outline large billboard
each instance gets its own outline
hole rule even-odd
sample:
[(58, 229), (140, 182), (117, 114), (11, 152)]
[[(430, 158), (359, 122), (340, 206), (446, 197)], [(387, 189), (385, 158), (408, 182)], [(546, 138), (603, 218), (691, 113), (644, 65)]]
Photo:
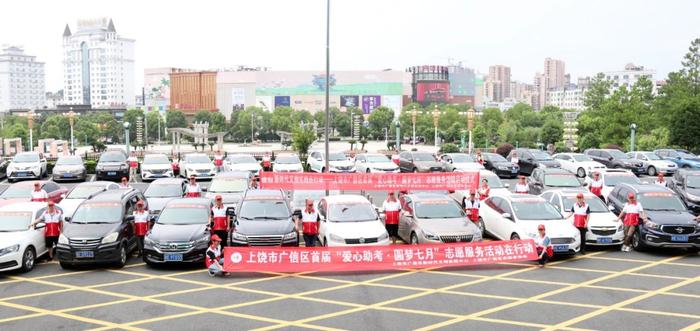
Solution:
[(351, 96), (344, 95), (340, 97), (340, 103), (341, 107), (348, 108), (358, 108), (359, 106), (359, 96), (355, 95), (349, 95)]
[(362, 96), (362, 106), (363, 114), (369, 114), (376, 108), (380, 106), (381, 106), (381, 96), (375, 95), (366, 95)]
[(150, 108), (155, 107), (159, 110), (163, 111), (167, 109), (170, 103), (170, 76), (171, 68), (162, 68), (158, 69), (144, 69), (144, 81), (145, 105)]
[(243, 88), (231, 88), (232, 104), (232, 110), (241, 110), (245, 109), (245, 89)]
[[(340, 71), (332, 72), (328, 81), (330, 85), (330, 94), (335, 95), (403, 95), (403, 79), (404, 73), (399, 71)], [(325, 95), (326, 76), (324, 72), (306, 71), (262, 71), (256, 73), (256, 96), (264, 95), (281, 96), (288, 95), (292, 96), (307, 95)]]
[(291, 104), (290, 96), (275, 96), (274, 99), (274, 107), (281, 107), (286, 106), (284, 107), (289, 107)]
[(419, 81), (416, 85), (416, 101), (423, 103), (430, 103), (434, 102), (439, 103), (445, 103), (449, 101), (450, 93), (450, 86), (449, 82), (421, 82)]

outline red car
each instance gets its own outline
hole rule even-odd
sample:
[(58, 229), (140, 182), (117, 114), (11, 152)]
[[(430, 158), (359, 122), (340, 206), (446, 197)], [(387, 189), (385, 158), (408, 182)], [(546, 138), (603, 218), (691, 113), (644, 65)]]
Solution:
[[(31, 193), (34, 189), (34, 183), (37, 181), (24, 181), (26, 182), (21, 182), (10, 185), (0, 196), (0, 207), (17, 202), (31, 201)], [(57, 203), (61, 201), (67, 192), (67, 188), (60, 186), (54, 182), (50, 181), (39, 181), (41, 188), (47, 192), (49, 199)]]

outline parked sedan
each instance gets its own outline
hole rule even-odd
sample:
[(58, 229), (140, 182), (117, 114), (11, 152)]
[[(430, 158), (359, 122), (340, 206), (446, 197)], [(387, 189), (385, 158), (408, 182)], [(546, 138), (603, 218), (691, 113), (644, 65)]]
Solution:
[[(329, 172), (334, 173), (353, 173), (356, 171), (354, 163), (349, 160), (343, 152), (330, 152), (328, 158)], [(310, 171), (320, 173), (325, 172), (326, 159), (325, 158), (325, 153), (320, 151), (311, 151), (307, 159), (307, 163)]]
[(325, 197), (318, 202), (318, 207), (319, 215), (321, 219), (319, 231), (319, 239), (324, 246), (381, 245), (390, 245), (389, 236), (384, 225), (374, 207), (366, 198), (358, 195), (338, 195), (334, 196)]
[(0, 252), (0, 272), (19, 269), (23, 272), (31, 271), (34, 267), (37, 259), (47, 253), (44, 234), (44, 223), (37, 224), (35, 229), (28, 226), (43, 213), (47, 207), (46, 203), (34, 202), (27, 203), (10, 205), (0, 208)]
[(228, 155), (224, 163), (225, 171), (230, 172), (232, 171), (237, 172), (250, 172), (254, 176), (258, 176), (262, 168), (260, 162), (251, 155), (249, 154), (232, 154)]
[(398, 173), (400, 168), (385, 155), (381, 154), (360, 154), (355, 157), (355, 167), (357, 172), (366, 173)]
[[(31, 201), (31, 193), (34, 189), (34, 183), (37, 181), (29, 181), (12, 184), (0, 195), (0, 206), (2, 206), (18, 202), (27, 202)], [(49, 200), (53, 201), (56, 203), (60, 203), (67, 190), (66, 188), (51, 181), (39, 181), (41, 189), (47, 192)]]
[(585, 154), (577, 153), (561, 153), (553, 155), (554, 159), (559, 162), (560, 166), (564, 169), (576, 174), (579, 177), (584, 178), (588, 174), (606, 169), (605, 165), (602, 164), (593, 160)]
[(582, 182), (572, 173), (566, 170), (553, 168), (536, 168), (527, 180), (530, 190), (530, 194), (538, 195), (548, 190), (566, 188), (582, 188)]
[(76, 180), (85, 181), (87, 177), (87, 171), (83, 159), (79, 156), (72, 156), (68, 155), (59, 157), (52, 171), (52, 178), (54, 181), (69, 180)]
[(142, 162), (140, 166), (141, 178), (144, 182), (161, 178), (172, 178), (175, 176), (171, 162), (165, 154), (148, 154), (144, 156), (144, 157)]
[(425, 152), (411, 152), (408, 151), (399, 153), (399, 166), (401, 172), (427, 173), (434, 172), (444, 172), (444, 167), (442, 163), (438, 162), (433, 154)]
[(127, 159), (124, 152), (120, 151), (111, 151), (102, 153), (96, 166), (96, 180), (101, 180), (106, 179), (119, 181), (122, 177), (129, 177), (129, 166), (127, 163)]
[(477, 162), (475, 160), (472, 156), (464, 153), (447, 153), (441, 155), (439, 159), (445, 167), (445, 172), (452, 172), (477, 171), (483, 169), (485, 169), (484, 166)]
[(678, 168), (689, 169), (700, 169), (700, 157), (686, 151), (682, 151), (671, 149), (660, 149), (653, 151), (656, 155), (666, 160), (673, 162), (677, 164)]
[(47, 174), (47, 162), (42, 153), (34, 152), (22, 152), (14, 156), (7, 168), (7, 174), (8, 182), (13, 182), (22, 179), (40, 179)]
[(482, 157), (484, 161), (484, 165), (485, 169), (489, 170), (495, 173), (500, 177), (513, 178), (517, 176), (520, 170), (519, 166), (510, 162), (499, 154), (495, 153), (482, 153)]
[(64, 217), (71, 217), (80, 204), (84, 201), (91, 198), (96, 195), (107, 190), (118, 189), (119, 185), (113, 182), (103, 181), (98, 181), (94, 182), (86, 182), (78, 184), (71, 189), (65, 196), (58, 205), (62, 209)]
[(401, 201), (403, 208), (399, 218), (399, 227), (398, 231), (399, 237), (406, 242), (411, 244), (469, 242), (482, 241), (481, 230), (469, 219), (458, 203), (445, 195), (430, 193), (402, 195)]
[(299, 158), (297, 154), (289, 153), (285, 153), (283, 154), (278, 154), (276, 157), (272, 166), (272, 172), (304, 172), (304, 169)]
[(677, 171), (678, 167), (675, 163), (661, 158), (653, 152), (643, 151), (638, 151), (636, 152), (628, 152), (627, 154), (630, 158), (638, 160), (642, 162), (647, 174), (650, 176), (656, 176), (659, 172), (663, 173), (667, 175), (671, 175)]
[(510, 162), (517, 151), (518, 161), (518, 164), (520, 168), (520, 173), (527, 175), (531, 174), (535, 168), (559, 168), (560, 164), (556, 161), (546, 152), (535, 149), (520, 148), (511, 150), (507, 158)]
[(150, 214), (159, 214), (168, 202), (175, 199), (184, 197), (186, 188), (187, 181), (181, 178), (164, 178), (160, 179), (157, 179), (150, 184), (145, 191), (144, 195), (148, 203)]
[(245, 171), (247, 172), (228, 172), (218, 173), (212, 181), (207, 191), (205, 196), (213, 201), (216, 196), (218, 195), (222, 196), (223, 203), (227, 208), (232, 207), (237, 208), (245, 192), (250, 186), (252, 179), (252, 173)]
[(230, 245), (235, 246), (299, 246), (299, 240), (292, 211), (285, 192), (278, 190), (247, 190), (241, 202), (229, 237)]
[(680, 169), (669, 181), (669, 187), (676, 192), (690, 210), (696, 215), (700, 214), (700, 171), (696, 170)]
[(192, 176), (196, 177), (198, 179), (205, 179), (212, 178), (216, 173), (214, 164), (208, 156), (204, 154), (200, 153), (193, 153), (185, 155), (184, 159), (180, 161), (179, 165), (180, 169), (180, 175), (189, 178)]
[(608, 168), (615, 169), (626, 169), (637, 175), (645, 173), (646, 169), (640, 160), (633, 159), (621, 151), (616, 149), (590, 149), (585, 151), (585, 154), (592, 158), (594, 160), (603, 164)]

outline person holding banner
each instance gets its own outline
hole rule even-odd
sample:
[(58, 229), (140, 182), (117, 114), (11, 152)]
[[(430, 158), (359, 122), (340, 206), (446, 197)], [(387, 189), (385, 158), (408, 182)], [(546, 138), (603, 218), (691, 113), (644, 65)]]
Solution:
[(576, 197), (577, 201), (572, 207), (569, 214), (566, 218), (574, 217), (573, 225), (579, 230), (581, 240), (580, 253), (584, 255), (586, 254), (586, 238), (587, 226), (590, 216), (590, 210), (589, 206), (585, 202), (583, 193), (578, 193)]
[[(306, 247), (315, 247), (317, 239), (320, 218), (318, 212), (314, 208), (314, 201), (311, 199), (306, 199), (306, 206), (304, 210), (302, 210), (301, 215), (302, 231), (305, 244)], [(297, 226), (298, 229), (298, 223)]]
[(148, 211), (144, 209), (145, 204), (143, 200), (139, 200), (136, 205), (136, 209), (133, 213), (134, 218), (133, 225), (133, 230), (137, 241), (138, 251), (138, 255), (139, 257), (143, 256), (144, 238), (148, 231), (148, 218), (149, 214)]
[(401, 209), (401, 203), (397, 200), (393, 191), (389, 191), (387, 199), (383, 203), (382, 207), (384, 211), (385, 215), (385, 226), (388, 233), (391, 238), (393, 244), (395, 244), (397, 239), (398, 235), (399, 213)]
[(199, 185), (196, 181), (196, 177), (193, 175), (189, 178), (189, 182), (186, 187), (186, 197), (191, 198), (197, 198), (201, 196), (201, 189)]
[(224, 262), (222, 251), (220, 244), (222, 239), (217, 235), (215, 234), (211, 236), (211, 241), (210, 245), (206, 251), (205, 256), (205, 264), (208, 269), (209, 276), (213, 277), (219, 275), (226, 275), (227, 273), (223, 272), (223, 268)]
[(522, 176), (519, 176), (519, 181), (515, 186), (515, 193), (518, 194), (528, 194), (529, 192), (529, 185), (527, 184), (525, 176), (520, 175)]
[(49, 260), (53, 260), (55, 246), (57, 245), (61, 230), (61, 223), (63, 220), (63, 215), (61, 211), (55, 207), (54, 201), (48, 200), (47, 209), (35, 220), (30, 224), (29, 228), (35, 228), (36, 224), (41, 222), (45, 223), (44, 235), (45, 239), (45, 243), (49, 256)]
[(484, 200), (488, 198), (490, 194), (490, 187), (486, 178), (483, 178), (481, 182), (482, 182), (481, 188), (479, 190), (479, 200)]
[(265, 171), (270, 171), (271, 169), (271, 158), (269, 152), (266, 152), (262, 158), (262, 166)]
[(127, 159), (129, 166), (130, 172), (129, 177), (129, 181), (132, 182), (136, 182), (137, 173), (139, 164), (135, 152), (132, 152), (130, 157)]
[(479, 213), (480, 201), (476, 198), (476, 194), (475, 190), (471, 190), (469, 200), (465, 197), (462, 202), (462, 206), (470, 220), (476, 223), (479, 219)]
[(48, 200), (48, 195), (46, 191), (41, 188), (40, 182), (35, 182), (34, 185), (34, 189), (31, 193), (31, 201), (34, 202), (47, 202)]
[(538, 263), (540, 268), (543, 268), (548, 260), (553, 256), (553, 249), (551, 243), (551, 239), (547, 236), (545, 226), (542, 224), (538, 224), (538, 234), (535, 240), (536, 247), (538, 256)]
[(602, 200), (604, 200), (602, 195), (603, 181), (599, 178), (601, 173), (597, 172), (593, 172), (593, 181), (590, 183), (589, 188), (590, 192), (597, 196), (598, 197)]
[(627, 252), (631, 252), (631, 241), (638, 225), (640, 216), (643, 218), (644, 222), (648, 222), (641, 203), (636, 201), (636, 197), (634, 193), (629, 193), (628, 197), (628, 201), (624, 206), (617, 220), (623, 221), (624, 229), (624, 241), (620, 251)]
[(224, 171), (223, 162), (224, 164), (224, 156), (222, 155), (220, 150), (217, 150), (214, 156), (214, 164), (216, 168), (216, 172), (219, 173)]
[(227, 236), (230, 225), (230, 219), (227, 213), (227, 208), (223, 204), (223, 200), (221, 195), (217, 195), (215, 198), (215, 202), (214, 206), (212, 206), (210, 215), (211, 219), (211, 228), (214, 234), (218, 236), (222, 240), (223, 244), (222, 247), (227, 245)]

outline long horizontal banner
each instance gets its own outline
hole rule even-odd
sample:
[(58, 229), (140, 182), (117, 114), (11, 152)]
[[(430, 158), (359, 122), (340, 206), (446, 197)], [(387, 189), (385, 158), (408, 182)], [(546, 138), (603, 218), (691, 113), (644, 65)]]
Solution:
[(264, 189), (307, 190), (464, 190), (477, 189), (479, 181), (479, 172), (422, 173), (290, 173), (260, 172), (260, 187)]
[(513, 241), (497, 241), (470, 243), (376, 246), (332, 247), (315, 248), (295, 247), (224, 247), (224, 270), (228, 272), (292, 272), (315, 271), (321, 272), (332, 271), (376, 270), (414, 268), (426, 268), (475, 265), (534, 260), (538, 258), (533, 240), (515, 240)]

